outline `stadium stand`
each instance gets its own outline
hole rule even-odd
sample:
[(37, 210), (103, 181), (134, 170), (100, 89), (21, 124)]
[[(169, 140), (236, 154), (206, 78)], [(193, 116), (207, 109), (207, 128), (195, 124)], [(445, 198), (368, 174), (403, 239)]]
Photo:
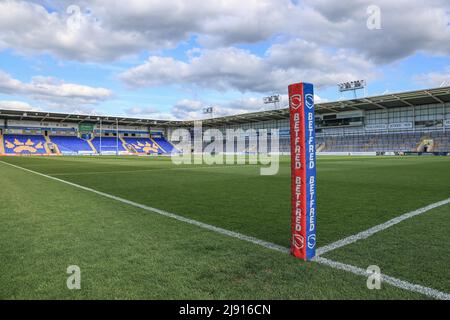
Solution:
[(128, 150), (123, 146), (122, 142), (119, 138), (118, 142), (115, 137), (102, 137), (100, 140), (100, 137), (95, 137), (91, 142), (94, 147), (99, 154), (100, 152), (107, 153), (124, 152)]
[(431, 149), (428, 149), (429, 152), (450, 152), (450, 133), (438, 132), (430, 132), (424, 136), (425, 141), (426, 140), (431, 140), (433, 145)]
[(56, 144), (58, 148), (62, 154), (68, 154), (89, 153), (96, 153), (89, 144), (88, 141), (82, 139), (74, 136), (51, 136), (51, 141)]
[(4, 146), (3, 134), (0, 133), (0, 154), (4, 154), (5, 153)]
[[(366, 134), (353, 134), (339, 136), (335, 135), (324, 135), (318, 134), (316, 138), (316, 152), (334, 152), (338, 153), (347, 152), (442, 152), (450, 152), (450, 132), (435, 131), (433, 132), (415, 132)], [(280, 137), (279, 146), (280, 153), (290, 153), (290, 139), (287, 137)]]
[(47, 145), (50, 152), (51, 153), (58, 155), (62, 155), (61, 154), (59, 147), (56, 144), (52, 142), (49, 136), (45, 136), (46, 142)]
[(169, 154), (174, 150), (174, 146), (169, 142), (166, 139), (162, 138), (155, 138), (151, 139), (158, 145), (159, 145), (160, 149), (162, 149), (164, 154), (165, 153)]
[(128, 150), (133, 153), (142, 154), (162, 154), (167, 153), (160, 146), (149, 138), (124, 138), (124, 139), (126, 143), (127, 150)]
[(92, 138), (88, 140), (86, 140), (88, 144), (96, 155), (97, 154), (99, 153), (97, 149), (95, 147), (92, 142), (93, 138)]
[[(450, 154), (450, 87), (439, 88), (399, 93), (316, 104), (316, 147), (318, 152), (339, 153), (361, 152), (366, 153), (427, 153)], [(0, 110), (0, 129), (4, 135), (2, 144), (5, 154), (75, 154), (98, 153), (100, 146), (99, 134), (103, 135), (101, 153), (117, 153), (117, 141), (113, 134), (119, 134), (119, 153), (143, 155), (148, 154), (170, 154), (175, 147), (164, 138), (180, 128), (187, 129), (193, 136), (195, 132), (195, 122), (191, 120), (183, 121), (104, 117), (93, 117), (89, 115), (79, 115), (38, 112), (27, 114), (18, 110)], [(202, 127), (204, 131), (211, 128), (218, 129), (225, 135), (226, 130), (261, 132), (260, 130), (279, 130), (279, 152), (290, 153), (290, 133), (289, 108), (279, 109), (202, 120)], [(255, 146), (246, 145), (244, 151), (235, 148), (235, 152), (257, 153)], [(81, 135), (86, 139), (81, 139), (76, 136)], [(210, 143), (203, 143), (204, 147)]]
[(32, 154), (41, 155), (50, 154), (63, 155), (86, 154), (98, 154), (101, 149), (101, 153), (124, 153), (128, 152), (132, 154), (168, 154), (174, 149), (173, 145), (163, 138), (152, 139), (150, 138), (119, 138), (117, 151), (117, 141), (115, 137), (102, 137), (100, 146), (100, 138), (97, 137), (91, 140), (87, 140), (74, 136), (54, 136), (46, 137), (42, 135), (7, 135), (0, 135), (0, 154), (15, 155), (28, 155)]
[(50, 153), (46, 144), (46, 140), (44, 136), (40, 135), (13, 135), (7, 134), (3, 136), (4, 144), (5, 154), (31, 155), (42, 155)]
[[(425, 134), (420, 132), (414, 133), (370, 134), (364, 135), (326, 136), (317, 137), (317, 148), (321, 147), (323, 152), (422, 152), (426, 151), (431, 152), (448, 152), (450, 135), (442, 132), (433, 132)], [(425, 144), (432, 148), (424, 149)]]

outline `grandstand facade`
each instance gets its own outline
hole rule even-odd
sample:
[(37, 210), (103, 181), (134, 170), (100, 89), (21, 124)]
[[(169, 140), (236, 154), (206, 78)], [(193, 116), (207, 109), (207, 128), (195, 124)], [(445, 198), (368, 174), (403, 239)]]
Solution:
[(171, 153), (173, 146), (165, 138), (165, 128), (156, 121), (138, 119), (99, 117), (76, 115), (1, 110), (0, 115), (0, 154), (9, 155), (90, 155), (103, 154), (132, 155), (154, 155)]
[[(316, 104), (316, 145), (318, 153), (441, 153), (446, 154), (450, 153), (450, 87), (408, 92), (325, 103)], [(224, 133), (226, 129), (279, 129), (280, 139), (280, 152), (285, 153), (290, 153), (290, 134), (289, 109), (285, 109), (262, 112), (205, 120), (202, 125), (206, 128), (211, 127), (220, 128)], [(192, 127), (195, 123), (191, 122), (187, 126)]]
[[(450, 154), (450, 87), (433, 89), (317, 104), (316, 115), (317, 151), (324, 153), (431, 153)], [(173, 121), (49, 113), (44, 112), (0, 110), (0, 154), (7, 155), (84, 155), (107, 154), (130, 155), (147, 155), (170, 154), (174, 148), (169, 138), (175, 129), (182, 128), (193, 130), (194, 121)], [(289, 109), (282, 109), (269, 111), (203, 120), (203, 130), (214, 128), (224, 131), (228, 129), (253, 129), (257, 131), (263, 129), (279, 129), (280, 141), (280, 152), (287, 154), (290, 150)]]

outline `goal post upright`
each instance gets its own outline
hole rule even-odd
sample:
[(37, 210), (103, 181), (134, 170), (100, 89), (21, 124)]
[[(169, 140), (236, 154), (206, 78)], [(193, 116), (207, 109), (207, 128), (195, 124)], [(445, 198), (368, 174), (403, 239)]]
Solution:
[(312, 84), (306, 83), (297, 83), (289, 86), (290, 131), (291, 143), (291, 252), (295, 257), (308, 261), (315, 257), (316, 251), (316, 157), (315, 134), (315, 121), (314, 88)]

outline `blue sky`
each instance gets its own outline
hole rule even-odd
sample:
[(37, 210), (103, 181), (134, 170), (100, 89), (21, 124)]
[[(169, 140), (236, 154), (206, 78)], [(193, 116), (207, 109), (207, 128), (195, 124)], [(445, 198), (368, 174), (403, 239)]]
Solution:
[[(399, 1), (353, 1), (352, 5), (323, 0), (307, 0), (299, 1), (279, 0), (208, 2), (193, 0), (186, 2), (168, 0), (92, 1), (25, 1), (5, 0), (0, 3), (0, 108), (100, 114), (165, 119), (203, 118), (203, 107), (214, 106), (217, 116), (263, 110), (262, 97), (273, 93), (286, 94), (288, 83), (304, 81), (315, 83), (318, 101), (329, 101), (352, 97), (353, 93), (339, 94), (336, 83), (367, 78), (369, 95), (436, 87), (447, 80), (450, 87), (450, 58), (449, 3), (436, 0), (427, 3), (419, 0)], [(379, 18), (381, 29), (369, 29), (367, 23)], [(380, 11), (375, 14), (368, 13), (367, 8), (374, 3)]]

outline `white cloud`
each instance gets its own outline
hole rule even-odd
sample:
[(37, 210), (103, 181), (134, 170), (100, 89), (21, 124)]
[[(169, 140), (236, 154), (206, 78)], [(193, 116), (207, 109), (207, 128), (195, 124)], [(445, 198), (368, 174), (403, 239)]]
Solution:
[(438, 87), (443, 84), (446, 86), (450, 86), (450, 67), (447, 67), (444, 71), (440, 72), (432, 72), (418, 75), (414, 77), (414, 79), (417, 83), (430, 87)]
[(204, 109), (208, 107), (212, 107), (214, 111), (213, 114), (214, 117), (219, 117), (238, 114), (242, 114), (252, 112), (262, 111), (265, 107), (262, 101), (262, 98), (244, 98), (224, 103), (208, 103), (204, 101), (185, 99), (179, 101), (172, 107), (171, 112), (173, 118), (180, 120), (197, 120), (209, 118), (210, 115), (204, 113)]
[(171, 114), (177, 119), (190, 120), (196, 120), (201, 119), (205, 117), (203, 114), (203, 110), (206, 106), (205, 102), (194, 100), (184, 99), (179, 101), (173, 106), (171, 110)]
[[(146, 50), (160, 50), (175, 47), (192, 36), (196, 36), (200, 44), (209, 48), (214, 48), (261, 42), (280, 35), (286, 38), (299, 38), (323, 47), (355, 51), (379, 63), (385, 63), (404, 58), (420, 51), (432, 54), (450, 55), (449, 1), (445, 0), (355, 0), (351, 1), (303, 0), (296, 6), (289, 0), (226, 0), (193, 0), (189, 1), (169, 0), (130, 0), (126, 1), (94, 0), (33, 1), (3, 0), (0, 4), (0, 48), (10, 47), (22, 52), (47, 52), (64, 59), (84, 61), (102, 61), (111, 60)], [(368, 16), (367, 7), (375, 4), (381, 8), (382, 30), (369, 30), (366, 26)], [(65, 12), (70, 5), (79, 5), (82, 14), (73, 28), (69, 22), (74, 20), (73, 12)], [(42, 4), (53, 9), (50, 13)]]
[(91, 61), (108, 60), (137, 52), (143, 47), (139, 44), (143, 41), (141, 34), (133, 34), (120, 31), (114, 32), (103, 27), (93, 16), (85, 15), (79, 21), (79, 26), (74, 28), (70, 24), (70, 15), (66, 14), (65, 9), (61, 12), (54, 12), (50, 13), (42, 6), (24, 1), (7, 0), (0, 2), (0, 42), (5, 47), (11, 47), (22, 53), (47, 52), (64, 59), (84, 61)]
[[(231, 46), (242, 43), (254, 43), (268, 40), (277, 35), (298, 38), (323, 46), (356, 51), (382, 64), (404, 58), (420, 51), (432, 54), (450, 54), (449, 2), (445, 0), (355, 0), (350, 4), (344, 1), (318, 0), (303, 0), (298, 6), (287, 0), (242, 0), (214, 1), (192, 0), (188, 2), (176, 0), (133, 0), (125, 1), (95, 0), (89, 1), (81, 0), (52, 2), (48, 1), (31, 1), (5, 0), (0, 3), (0, 47), (11, 47), (23, 52), (48, 52), (65, 59), (85, 61), (101, 61), (115, 59), (145, 50), (159, 50), (173, 47), (195, 35), (200, 43), (208, 48)], [(372, 4), (381, 8), (382, 30), (367, 30), (367, 8)], [(73, 12), (66, 13), (68, 5), (79, 5), (82, 10), (75, 29), (68, 24), (74, 17)], [(54, 9), (51, 13), (45, 9), (42, 3)]]
[(288, 85), (293, 82), (304, 81), (312, 82), (319, 86), (326, 86), (361, 77), (370, 78), (374, 76), (373, 65), (357, 55), (341, 50), (330, 52), (322, 49), (314, 44), (299, 40), (294, 40), (289, 42), (272, 46), (266, 53), (264, 57), (257, 56), (245, 50), (233, 48), (224, 48), (213, 50), (195, 50), (196, 55), (191, 55), (188, 62), (181, 61), (170, 58), (152, 56), (143, 64), (123, 72), (120, 76), (121, 80), (131, 87), (152, 87), (172, 84), (191, 85), (223, 91), (230, 90), (238, 90), (242, 92), (267, 92), (276, 91), (285, 92)]
[(121, 74), (120, 79), (130, 86), (135, 87), (147, 87), (171, 84), (191, 84), (213, 88), (219, 90), (226, 90), (238, 87), (246, 89), (252, 86), (258, 86), (261, 84), (253, 83), (247, 83), (250, 77), (256, 76), (263, 77), (265, 71), (262, 59), (245, 51), (233, 48), (225, 48), (227, 49), (210, 50), (206, 50), (199, 56), (192, 57), (188, 64), (171, 58), (155, 57), (150, 57), (146, 63), (131, 69)]
[[(239, 99), (235, 99), (227, 102), (213, 103), (197, 100), (184, 99), (179, 101), (172, 107), (170, 119), (185, 120), (199, 120), (209, 118), (210, 114), (204, 114), (204, 109), (208, 107), (212, 107), (214, 111), (213, 116), (215, 117), (221, 117), (240, 114), (243, 114), (275, 109), (275, 105), (265, 105), (263, 102), (263, 96), (258, 97), (244, 97)], [(280, 102), (277, 107), (278, 109), (287, 108), (289, 99), (287, 94), (280, 95)], [(323, 103), (328, 101), (315, 94), (315, 103)]]
[[(208, 46), (222, 46), (240, 43), (253, 43), (265, 40), (279, 32), (284, 26), (284, 19), (293, 7), (289, 0), (252, 0), (243, 2), (239, 0), (217, 1), (192, 0), (188, 2), (176, 0), (136, 0), (120, 1), (100, 0), (86, 1), (82, 0), (66, 1), (33, 1), (5, 0), (0, 2), (0, 46), (11, 47), (21, 52), (48, 52), (60, 58), (81, 61), (101, 61), (112, 60), (144, 50), (158, 50), (177, 47), (180, 42), (188, 40), (192, 35), (197, 35), (201, 43)], [(76, 5), (81, 9), (80, 14), (73, 10), (67, 12), (67, 8)], [(51, 14), (42, 4), (53, 9)]]
[[(204, 109), (208, 107), (212, 107), (214, 111), (212, 116), (219, 117), (256, 112), (266, 110), (269, 108), (273, 108), (274, 106), (267, 107), (269, 106), (264, 105), (262, 97), (248, 97), (244, 98), (238, 99), (223, 103), (208, 103), (204, 101), (186, 99), (178, 101), (172, 108), (171, 111), (173, 118), (180, 120), (199, 120), (209, 118), (210, 114), (204, 114)], [(288, 100), (287, 96), (282, 96), (282, 101), (279, 107), (284, 107)]]
[[(412, 55), (417, 52), (424, 52), (429, 54), (450, 55), (450, 32), (449, 21), (450, 2), (446, 0), (431, 0), (427, 1), (417, 0), (369, 0), (339, 1), (317, 0), (304, 0), (303, 12), (295, 29), (300, 37), (314, 42), (322, 46), (351, 49), (361, 53), (378, 63), (386, 63), (398, 60)], [(367, 9), (371, 4), (379, 7), (381, 11), (381, 30), (369, 30), (366, 25), (368, 17)]]
[[(285, 93), (287, 85), (292, 82), (309, 81), (320, 87), (332, 86), (339, 82), (361, 78), (371, 80), (378, 76), (377, 66), (403, 59), (419, 52), (429, 55), (450, 55), (450, 2), (446, 0), (354, 0), (350, 1), (310, 0), (293, 1), (289, 0), (209, 0), (132, 0), (126, 1), (112, 0), (36, 0), (30, 1), (0, 0), (0, 51), (9, 48), (24, 54), (47, 53), (60, 59), (87, 62), (110, 61), (146, 52), (152, 52), (146, 61), (122, 73), (119, 78), (130, 87), (139, 88), (173, 85), (221, 91), (236, 90), (242, 92), (270, 93), (275, 92)], [(34, 77), (28, 84), (0, 71), (0, 93), (22, 96), (41, 102), (50, 108), (74, 111), (93, 112), (93, 104), (111, 98), (112, 93), (107, 89), (67, 83), (51, 78)], [(185, 100), (178, 103), (169, 115), (147, 107), (131, 107), (125, 111), (131, 115), (145, 116), (198, 117), (206, 103)], [(188, 60), (177, 59), (159, 54), (163, 50), (176, 47), (192, 38), (201, 49), (187, 51)], [(220, 105), (221, 115), (258, 110), (259, 102), (240, 101), (239, 106), (232, 103)], [(377, 5), (381, 8), (382, 30), (369, 30), (366, 26), (368, 5)], [(420, 75), (414, 80), (434, 86), (447, 79), (447, 71)], [(259, 54), (237, 48), (237, 44), (253, 44), (272, 43), (265, 53)], [(69, 5), (80, 5), (82, 15), (74, 20), (73, 11), (67, 12)]]
[(49, 77), (33, 77), (30, 83), (25, 83), (13, 78), (8, 74), (0, 70), (0, 93), (12, 95), (19, 95), (28, 97), (35, 100), (44, 102), (49, 105), (54, 104), (58, 105), (59, 104), (67, 106), (80, 106), (97, 103), (105, 100), (111, 98), (112, 92), (105, 88), (99, 88), (70, 83), (66, 83), (57, 79)]
[(129, 116), (135, 117), (136, 116), (146, 116), (147, 118), (151, 117), (152, 114), (156, 114), (160, 112), (155, 108), (153, 107), (130, 107), (126, 109), (125, 108), (125, 113)]
[(7, 110), (11, 110), (30, 111), (39, 111), (40, 109), (31, 105), (28, 103), (20, 101), (11, 101), (3, 100), (5, 101), (0, 101), (0, 109)]

